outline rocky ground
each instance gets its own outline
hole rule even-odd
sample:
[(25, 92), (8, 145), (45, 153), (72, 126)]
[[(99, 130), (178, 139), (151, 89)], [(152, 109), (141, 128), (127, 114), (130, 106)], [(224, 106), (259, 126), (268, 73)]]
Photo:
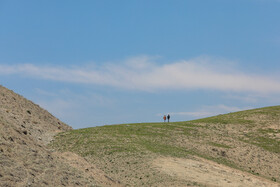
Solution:
[[(113, 184), (118, 184), (114, 180), (96, 171), (92, 164), (88, 164), (86, 168), (81, 168), (79, 163), (73, 164), (73, 160), (86, 166), (88, 161), (74, 154), (70, 157), (56, 152), (50, 149), (46, 146), (53, 138), (56, 133), (72, 130), (71, 127), (65, 124), (37, 105), (10, 90), (0, 86), (0, 172), (0, 187), (31, 186), (37, 187), (40, 186), (97, 186), (95, 185), (110, 186)], [(72, 156), (76, 159), (69, 160)], [(86, 172), (92, 174), (85, 174)]]

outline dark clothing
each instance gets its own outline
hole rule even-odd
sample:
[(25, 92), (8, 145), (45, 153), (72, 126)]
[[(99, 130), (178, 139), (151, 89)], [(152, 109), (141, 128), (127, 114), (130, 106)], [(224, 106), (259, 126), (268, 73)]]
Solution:
[(170, 117), (169, 113), (167, 117), (168, 121), (169, 123)]

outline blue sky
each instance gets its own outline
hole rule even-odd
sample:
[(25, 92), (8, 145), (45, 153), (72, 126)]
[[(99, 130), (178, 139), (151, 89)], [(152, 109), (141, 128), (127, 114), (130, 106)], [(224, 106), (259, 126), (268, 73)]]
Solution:
[(171, 121), (182, 121), (253, 108), (280, 104), (280, 99), (280, 0), (153, 0), (87, 1), (54, 0), (30, 1), (0, 0), (0, 84), (22, 95), (40, 105), (65, 122), (75, 128), (81, 128), (109, 124), (148, 122), (162, 121), (162, 114), (171, 113)]

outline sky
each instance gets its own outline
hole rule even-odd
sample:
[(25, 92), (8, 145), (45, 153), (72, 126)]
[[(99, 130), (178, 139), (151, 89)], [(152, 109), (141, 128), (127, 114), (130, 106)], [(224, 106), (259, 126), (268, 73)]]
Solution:
[(172, 121), (185, 121), (243, 110), (280, 104), (280, 0), (118, 0), (85, 0), (81, 1), (67, 0), (16, 0), (0, 0), (0, 84), (31, 100), (74, 128), (82, 128), (112, 124), (152, 122), (161, 122), (164, 114), (170, 114)]

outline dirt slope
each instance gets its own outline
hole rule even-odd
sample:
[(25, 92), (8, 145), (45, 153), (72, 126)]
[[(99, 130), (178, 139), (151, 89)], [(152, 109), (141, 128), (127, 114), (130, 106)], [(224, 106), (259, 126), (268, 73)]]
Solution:
[[(94, 186), (99, 183), (94, 178), (98, 179), (101, 176), (89, 175), (85, 175), (85, 171), (72, 165), (63, 155), (54, 152), (45, 146), (53, 139), (53, 136), (59, 132), (62, 132), (72, 130), (72, 128), (60, 121), (45, 110), (41, 108), (37, 105), (10, 90), (0, 86), (0, 169), (0, 187), (9, 186), (13, 187), (16, 186), (85, 186)], [(104, 179), (103, 184), (109, 185), (114, 183), (108, 179)], [(78, 156), (75, 156), (76, 160), (86, 165), (86, 160), (79, 161)]]
[(196, 157), (189, 159), (176, 158), (170, 157), (164, 158), (159, 158), (155, 160), (154, 164), (156, 168), (161, 172), (165, 173), (175, 178), (187, 181), (194, 181), (204, 186), (237, 187), (279, 187), (280, 185), (273, 182), (269, 180), (238, 170), (204, 159)]

